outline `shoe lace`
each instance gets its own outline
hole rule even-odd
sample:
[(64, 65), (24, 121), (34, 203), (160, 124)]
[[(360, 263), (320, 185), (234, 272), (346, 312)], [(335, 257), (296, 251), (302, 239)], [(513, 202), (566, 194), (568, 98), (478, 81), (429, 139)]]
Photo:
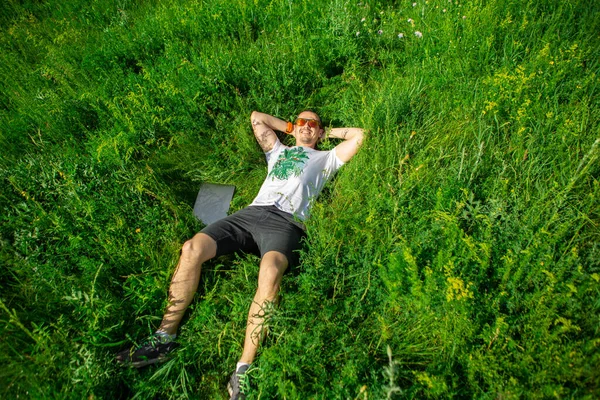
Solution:
[(167, 344), (168, 342), (166, 339), (161, 336), (156, 334), (149, 337), (141, 344), (140, 348), (148, 346), (153, 348), (157, 348), (159, 345), (163, 344)]
[(250, 389), (249, 375), (248, 375), (247, 371), (245, 372), (240, 374), (236, 374), (238, 378), (239, 389), (240, 393), (245, 394), (245, 395), (249, 393)]

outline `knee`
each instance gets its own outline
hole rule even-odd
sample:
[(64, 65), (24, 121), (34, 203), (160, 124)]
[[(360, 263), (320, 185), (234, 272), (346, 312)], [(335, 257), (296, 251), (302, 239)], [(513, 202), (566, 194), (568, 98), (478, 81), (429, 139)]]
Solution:
[(182, 257), (196, 259), (203, 262), (213, 257), (214, 255), (209, 254), (210, 252), (208, 244), (206, 243), (206, 239), (199, 235), (195, 235), (192, 239), (186, 241), (183, 245), (181, 251)]
[(181, 252), (183, 256), (198, 256), (200, 252), (199, 247), (194, 244), (194, 240), (190, 239), (185, 242), (184, 243), (182, 247)]

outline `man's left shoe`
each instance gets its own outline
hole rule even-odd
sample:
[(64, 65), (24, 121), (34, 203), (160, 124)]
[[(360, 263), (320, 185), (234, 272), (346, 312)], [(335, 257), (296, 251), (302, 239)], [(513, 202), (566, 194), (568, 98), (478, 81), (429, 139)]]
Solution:
[(166, 340), (162, 336), (155, 334), (148, 338), (141, 346), (127, 350), (125, 350), (117, 354), (116, 360), (120, 363), (138, 368), (148, 365), (161, 362), (168, 360), (168, 354), (180, 345), (174, 341)]
[(230, 400), (244, 400), (249, 391), (249, 377), (247, 371), (250, 366), (246, 364), (239, 367), (237, 371), (233, 373), (227, 386), (228, 392), (230, 396)]

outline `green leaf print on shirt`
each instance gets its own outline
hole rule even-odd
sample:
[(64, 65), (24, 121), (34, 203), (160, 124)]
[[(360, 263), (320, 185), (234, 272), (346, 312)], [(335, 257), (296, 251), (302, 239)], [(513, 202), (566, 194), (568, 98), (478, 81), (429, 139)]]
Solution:
[(280, 155), (272, 170), (268, 175), (281, 180), (286, 180), (292, 176), (299, 176), (303, 169), (305, 162), (309, 158), (302, 146), (289, 149), (285, 149)]

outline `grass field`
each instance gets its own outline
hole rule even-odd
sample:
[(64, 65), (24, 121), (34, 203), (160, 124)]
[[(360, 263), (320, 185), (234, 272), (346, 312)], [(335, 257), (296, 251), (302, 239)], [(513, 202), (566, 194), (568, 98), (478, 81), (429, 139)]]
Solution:
[(0, 397), (44, 399), (225, 399), (227, 381), (241, 352), (247, 311), (257, 283), (257, 257), (232, 255), (205, 264), (198, 294), (179, 333), (180, 348), (168, 363), (138, 371), (115, 364), (114, 353), (147, 337), (159, 324), (181, 244), (204, 226), (192, 216), (193, 201), (201, 182), (232, 183), (237, 189), (231, 212), (251, 203), (266, 175), (266, 165), (248, 119), (253, 109), (290, 120), (303, 109), (316, 109), (328, 126), (358, 126), (369, 130), (362, 149), (327, 188), (312, 212), (300, 268), (285, 275), (279, 307), (271, 314), (270, 329), (252, 373), (252, 399), (595, 399), (600, 397), (600, 2), (584, 0), (448, 0), (378, 1), (307, 0), (5, 1), (0, 8)]

